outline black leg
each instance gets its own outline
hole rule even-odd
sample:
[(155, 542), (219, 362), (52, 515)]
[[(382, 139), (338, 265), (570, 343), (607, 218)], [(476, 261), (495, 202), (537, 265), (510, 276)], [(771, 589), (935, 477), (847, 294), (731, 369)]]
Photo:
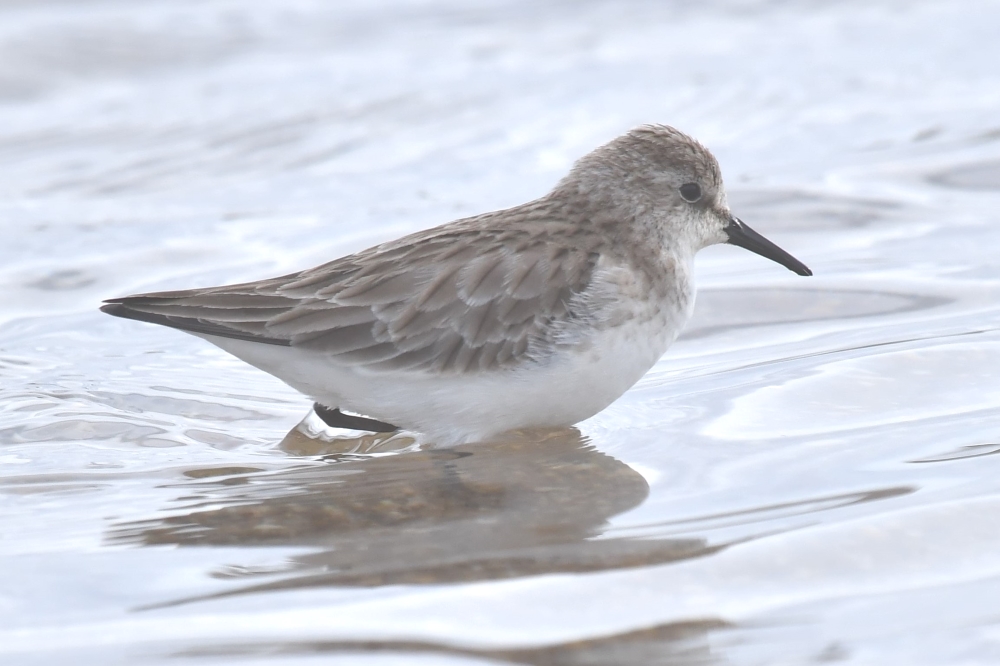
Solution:
[(396, 426), (373, 419), (345, 414), (337, 408), (330, 408), (315, 402), (314, 409), (321, 420), (329, 426), (334, 427), (375, 432), (392, 432), (400, 429)]

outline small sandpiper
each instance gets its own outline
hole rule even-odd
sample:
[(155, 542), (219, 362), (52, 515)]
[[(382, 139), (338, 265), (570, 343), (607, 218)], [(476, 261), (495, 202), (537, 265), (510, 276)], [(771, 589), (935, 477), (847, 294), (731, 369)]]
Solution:
[(672, 127), (646, 124), (583, 156), (549, 194), (529, 203), (448, 223), (286, 276), (235, 285), (153, 293), (110, 299), (101, 309), (109, 314), (177, 328), (198, 336), (278, 378), (315, 401), (317, 414), (329, 425), (377, 431), (406, 429), (442, 445), (484, 440), (507, 430), (572, 425), (601, 411), (637, 382), (667, 350), (691, 314), (694, 302), (693, 259), (698, 249), (727, 242), (769, 258), (800, 275), (812, 275), (806, 266), (743, 223), (728, 208), (718, 162), (703, 145)]

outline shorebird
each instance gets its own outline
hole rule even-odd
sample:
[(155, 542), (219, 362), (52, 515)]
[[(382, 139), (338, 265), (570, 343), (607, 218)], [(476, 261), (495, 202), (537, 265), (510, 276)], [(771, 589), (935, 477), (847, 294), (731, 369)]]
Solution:
[(805, 276), (812, 272), (802, 263), (746, 225), (729, 211), (718, 162), (704, 146), (671, 126), (645, 124), (583, 156), (549, 194), (525, 204), (447, 223), (290, 275), (241, 284), (135, 295), (107, 300), (102, 310), (112, 315), (169, 326), (199, 336), (252, 365), (270, 373), (314, 400), (317, 414), (330, 425), (378, 431), (402, 429), (419, 433), (442, 445), (484, 440), (507, 430), (572, 425), (603, 410), (643, 376), (665, 352), (689, 318), (694, 304), (693, 257), (702, 247), (722, 243), (741, 246)]

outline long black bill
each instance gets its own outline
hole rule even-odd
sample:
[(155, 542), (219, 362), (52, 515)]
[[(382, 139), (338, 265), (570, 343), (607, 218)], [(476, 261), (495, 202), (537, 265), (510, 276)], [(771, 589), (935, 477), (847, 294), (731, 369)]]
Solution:
[(738, 218), (732, 217), (730, 222), (725, 229), (729, 239), (728, 243), (741, 247), (778, 263), (799, 275), (810, 276), (814, 273), (801, 262), (749, 227)]

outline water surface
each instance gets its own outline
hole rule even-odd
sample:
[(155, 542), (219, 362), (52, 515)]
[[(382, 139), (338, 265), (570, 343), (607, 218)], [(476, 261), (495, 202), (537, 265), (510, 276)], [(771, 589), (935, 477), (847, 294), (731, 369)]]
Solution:
[[(468, 664), (988, 664), (1000, 661), (1000, 239), (1000, 48), (995, 37), (1000, 5), (988, 1), (796, 3), (744, 0), (704, 2), (376, 2), (49, 2), (0, 2), (0, 630), (0, 661), (21, 664), (251, 663)], [(102, 297), (255, 279), (300, 269), (404, 233), (541, 196), (583, 153), (638, 123), (673, 123), (710, 145), (723, 166), (734, 212), (813, 268), (808, 280), (734, 247), (712, 248), (699, 255), (697, 313), (684, 335), (644, 379), (610, 408), (573, 429), (520, 434), (448, 450), (418, 450), (403, 436), (330, 441), (307, 415), (310, 403), (279, 382), (193, 337), (99, 314)]]

